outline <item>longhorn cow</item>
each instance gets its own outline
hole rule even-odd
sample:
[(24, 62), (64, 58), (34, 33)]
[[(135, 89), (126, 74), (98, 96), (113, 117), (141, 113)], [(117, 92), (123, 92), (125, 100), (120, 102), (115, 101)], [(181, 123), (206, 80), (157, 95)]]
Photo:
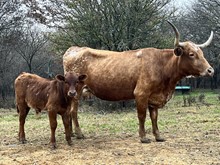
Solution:
[[(145, 127), (146, 109), (148, 108), (152, 124), (152, 130), (155, 137), (156, 141), (164, 141), (159, 132), (157, 121), (158, 115), (158, 108), (162, 108), (170, 99), (175, 89), (177, 82), (183, 78), (190, 75), (196, 76), (213, 76), (214, 70), (206, 60), (201, 49), (207, 46), (211, 43), (213, 36), (213, 31), (208, 40), (202, 44), (196, 44), (190, 41), (180, 42), (180, 36), (177, 28), (170, 22), (168, 22), (172, 27), (175, 33), (174, 49), (168, 49), (146, 48), (121, 52), (94, 49), (87, 47), (78, 47), (74, 46), (69, 48), (65, 53), (63, 57), (64, 72), (73, 71), (80, 74), (86, 74), (87, 78), (84, 83), (92, 92), (98, 98), (105, 100), (114, 101), (135, 99), (136, 103), (138, 120), (139, 120), (139, 134), (141, 142), (146, 143), (150, 142), (145, 133)], [(73, 102), (72, 112), (76, 133), (79, 138), (83, 137), (77, 118), (78, 102)], [(83, 86), (77, 91), (80, 95)]]

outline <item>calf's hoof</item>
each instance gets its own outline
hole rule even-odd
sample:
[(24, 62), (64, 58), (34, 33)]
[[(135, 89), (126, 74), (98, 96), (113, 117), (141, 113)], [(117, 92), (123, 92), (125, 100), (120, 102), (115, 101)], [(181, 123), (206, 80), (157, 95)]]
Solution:
[(51, 143), (50, 147), (52, 151), (53, 150), (57, 148), (56, 143)]
[(151, 140), (145, 137), (146, 138), (142, 138), (140, 139), (141, 143), (150, 143), (151, 141)]
[(84, 139), (84, 136), (80, 128), (78, 127), (79, 128), (75, 128), (75, 132), (77, 140), (78, 139)]

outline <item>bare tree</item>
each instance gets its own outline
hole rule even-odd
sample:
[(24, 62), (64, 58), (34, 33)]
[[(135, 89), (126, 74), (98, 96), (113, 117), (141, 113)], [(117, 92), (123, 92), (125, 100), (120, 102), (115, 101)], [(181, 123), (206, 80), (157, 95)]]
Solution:
[[(28, 67), (28, 70), (30, 73), (33, 72), (33, 63), (34, 59), (38, 57), (44, 50), (44, 46), (45, 46), (48, 40), (46, 37), (45, 37), (39, 32), (34, 31), (29, 28), (30, 29), (26, 29), (26, 32), (21, 35), (19, 39), (17, 44), (15, 46), (15, 50), (18, 54), (26, 63)], [(43, 60), (42, 62), (44, 62)]]
[[(30, 13), (28, 7), (24, 5), (28, 0), (1, 0), (0, 3), (0, 107), (10, 107), (14, 105), (14, 102), (12, 97), (13, 95), (13, 87), (14, 79), (23, 71), (35, 72), (36, 73), (48, 77), (47, 71), (49, 65), (49, 74), (53, 73), (58, 73), (62, 72), (61, 63), (57, 68), (57, 61), (59, 61), (50, 50), (50, 44), (46, 36), (37, 29), (33, 29), (33, 24), (36, 28), (36, 20)], [(35, 1), (28, 1), (34, 4)]]
[(11, 67), (14, 62), (13, 46), (12, 41), (14, 42), (17, 38), (18, 37), (17, 32), (20, 27), (22, 19), (24, 18), (22, 14), (19, 14), (19, 8), (20, 4), (16, 1), (8, 0), (4, 0), (0, 1), (0, 93), (4, 101), (11, 88), (11, 85), (10, 85), (13, 80), (14, 79), (10, 78), (11, 74)]

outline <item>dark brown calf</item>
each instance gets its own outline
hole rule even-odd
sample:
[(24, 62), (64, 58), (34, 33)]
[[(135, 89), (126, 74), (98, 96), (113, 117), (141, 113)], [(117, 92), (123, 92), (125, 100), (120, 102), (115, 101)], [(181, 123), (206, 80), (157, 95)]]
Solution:
[(19, 130), (19, 139), (23, 144), (26, 141), (24, 128), (25, 120), (30, 108), (34, 108), (35, 110), (39, 112), (42, 110), (48, 110), (49, 122), (50, 120), (51, 136), (50, 142), (52, 148), (56, 148), (55, 132), (57, 125), (57, 114), (61, 115), (65, 129), (65, 133), (66, 139), (69, 145), (71, 145), (71, 138), (70, 127), (69, 123), (70, 119), (69, 115), (70, 113), (71, 102), (77, 95), (76, 91), (78, 84), (85, 80), (87, 75), (81, 75), (79, 76), (73, 72), (69, 72), (64, 75), (66, 76), (59, 75), (58, 74), (54, 80), (49, 80), (38, 76), (38, 75), (27, 73), (23, 73), (18, 76), (15, 81), (15, 91), (17, 111), (19, 114), (19, 123), (20, 121)]

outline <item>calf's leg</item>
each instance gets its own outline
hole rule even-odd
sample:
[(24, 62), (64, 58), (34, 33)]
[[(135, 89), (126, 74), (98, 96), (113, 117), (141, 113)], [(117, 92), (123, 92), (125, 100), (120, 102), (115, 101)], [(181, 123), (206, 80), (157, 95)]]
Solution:
[(72, 125), (72, 114), (71, 113), (69, 119), (69, 123), (70, 133), (73, 138), (74, 136)]
[(71, 137), (70, 126), (70, 121), (69, 123), (70, 119), (69, 115), (70, 117), (70, 115), (66, 113), (63, 115), (62, 114), (62, 119), (65, 130), (65, 134), (66, 140), (68, 143), (68, 145), (72, 145)]
[(153, 133), (155, 137), (156, 141), (161, 142), (165, 141), (164, 140), (160, 135), (160, 134), (157, 123), (158, 114), (158, 110), (159, 109), (155, 108), (149, 106), (150, 118), (151, 118), (152, 126)]
[(22, 105), (24, 106), (20, 105), (17, 105), (17, 110), (19, 114), (19, 132), (18, 137), (19, 135), (19, 140), (23, 145), (26, 141), (24, 127), (25, 121), (28, 113), (30, 109), (29, 107)]
[(74, 100), (72, 103), (71, 108), (72, 108), (71, 112), (71, 116), (73, 120), (75, 130), (76, 136), (79, 140), (80, 139), (84, 138), (84, 136), (79, 125), (78, 118), (78, 104), (79, 104), (77, 100)]
[(56, 112), (54, 112), (51, 110), (49, 110), (48, 113), (50, 123), (51, 133), (50, 144), (52, 149), (55, 149), (56, 147), (56, 146), (55, 131), (57, 127), (57, 116)]

